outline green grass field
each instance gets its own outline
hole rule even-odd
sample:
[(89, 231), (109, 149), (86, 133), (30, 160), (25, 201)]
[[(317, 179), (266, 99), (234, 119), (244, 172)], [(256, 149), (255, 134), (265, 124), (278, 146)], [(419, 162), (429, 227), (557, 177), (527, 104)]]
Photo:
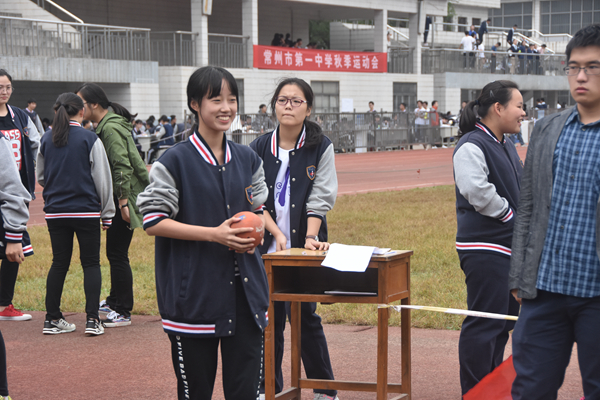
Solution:
[[(456, 227), (454, 186), (439, 187), (395, 192), (374, 193), (339, 197), (334, 208), (328, 215), (330, 242), (358, 245), (368, 245), (415, 251), (411, 261), (411, 304), (459, 308), (466, 308), (466, 289), (454, 245)], [(27, 310), (45, 310), (45, 282), (52, 258), (49, 236), (46, 227), (33, 227), (29, 229), (36, 254), (27, 259), (20, 269), (14, 300), (15, 306)], [(136, 229), (130, 251), (130, 257), (134, 276), (135, 314), (158, 314), (155, 296), (154, 268), (154, 239), (146, 235), (141, 229)], [(364, 325), (375, 325), (377, 317), (376, 305), (336, 304), (319, 306), (319, 312), (325, 323)], [(76, 244), (73, 254), (72, 264), (66, 279), (62, 300), (62, 311), (84, 312), (83, 276)], [(459, 329), (463, 317), (423, 311), (412, 311), (412, 321), (414, 327), (442, 329)], [(106, 257), (103, 253), (101, 260), (103, 281), (102, 298), (107, 297), (110, 287), (110, 274)], [(400, 325), (399, 313), (392, 312), (391, 325)]]

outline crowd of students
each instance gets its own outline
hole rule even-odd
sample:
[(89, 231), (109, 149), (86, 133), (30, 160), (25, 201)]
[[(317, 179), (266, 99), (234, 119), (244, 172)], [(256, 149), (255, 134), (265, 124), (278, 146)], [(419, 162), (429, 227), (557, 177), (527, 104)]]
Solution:
[[(219, 345), (223, 362), (225, 396), (230, 399), (259, 398), (262, 374), (263, 331), (267, 324), (268, 284), (260, 254), (295, 247), (317, 250), (328, 250), (326, 214), (334, 206), (337, 190), (333, 145), (318, 125), (308, 120), (315, 100), (311, 87), (301, 79), (287, 79), (278, 85), (270, 105), (280, 124), (246, 147), (227, 140), (225, 135), (237, 114), (238, 91), (235, 79), (226, 69), (204, 66), (191, 75), (187, 90), (189, 107), (196, 119), (187, 140), (171, 146), (154, 163), (149, 175), (133, 139), (143, 132), (143, 123), (119, 104), (110, 101), (100, 86), (86, 82), (74, 93), (60, 94), (53, 107), (54, 117), (51, 129), (40, 138), (34, 122), (38, 116), (8, 105), (13, 81), (8, 73), (0, 69), (0, 165), (4, 167), (0, 187), (3, 247), (0, 294), (6, 320), (32, 319), (11, 305), (19, 265), (33, 252), (27, 233), (28, 205), (34, 194), (36, 180), (43, 187), (44, 209), (53, 255), (46, 286), (46, 316), (41, 333), (51, 335), (75, 332), (76, 326), (66, 320), (61, 311), (61, 297), (72, 254), (74, 239), (77, 235), (84, 277), (86, 336), (104, 335), (104, 328), (130, 325), (134, 296), (128, 252), (134, 229), (142, 226), (149, 235), (155, 236), (157, 300), (164, 328), (171, 342), (179, 398), (208, 399), (212, 396)], [(316, 379), (334, 379), (326, 342), (315, 302), (303, 305), (303, 337), (314, 338), (305, 342), (302, 356), (308, 377)], [(261, 216), (267, 231), (264, 244), (256, 252), (251, 240), (235, 236), (248, 228), (231, 228), (234, 213), (251, 210)], [(283, 330), (286, 318), (286, 305), (278, 302), (270, 322), (276, 325), (277, 390), (282, 391)], [(101, 231), (106, 231), (106, 250), (111, 272), (110, 296), (101, 301), (100, 243)], [(146, 124), (161, 139), (173, 137), (173, 118), (161, 117), (156, 125)], [(0, 398), (8, 396), (5, 353), (0, 334)], [(315, 399), (336, 399), (336, 390), (315, 390)], [(85, 119), (95, 124), (95, 132), (82, 127)]]

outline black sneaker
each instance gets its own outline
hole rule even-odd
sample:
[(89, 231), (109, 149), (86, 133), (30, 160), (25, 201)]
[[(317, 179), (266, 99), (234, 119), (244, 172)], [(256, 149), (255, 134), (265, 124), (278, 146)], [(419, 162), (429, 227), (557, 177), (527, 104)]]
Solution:
[(95, 319), (88, 319), (87, 323), (86, 324), (85, 334), (90, 335), (100, 335), (104, 334), (104, 329), (103, 324), (99, 321)]
[(66, 333), (70, 332), (75, 331), (76, 327), (75, 324), (71, 324), (66, 321), (62, 318), (56, 321), (50, 320), (46, 320), (44, 323), (43, 334), (57, 334)]

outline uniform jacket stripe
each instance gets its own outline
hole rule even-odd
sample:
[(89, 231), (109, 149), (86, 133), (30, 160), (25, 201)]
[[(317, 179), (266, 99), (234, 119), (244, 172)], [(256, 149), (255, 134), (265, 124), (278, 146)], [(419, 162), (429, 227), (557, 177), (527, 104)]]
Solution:
[(143, 216), (143, 223), (147, 223), (152, 221), (158, 218), (164, 217), (168, 218), (170, 216), (166, 213), (150, 213)]
[(23, 249), (22, 248), (24, 254), (32, 253), (33, 251), (32, 245), (27, 245), (29, 246), (24, 246)]
[(83, 126), (79, 123), (75, 121), (73, 121), (71, 120), (69, 124), (71, 125), (69, 126), (75, 126), (80, 127)]
[(491, 137), (498, 143), (500, 143), (500, 142), (495, 135), (492, 134), (485, 126), (480, 123), (476, 123), (476, 127), (481, 130), (488, 134)]
[(205, 148), (204, 144), (195, 136), (195, 134), (190, 135), (190, 140), (199, 153), (207, 163), (214, 165), (217, 165), (217, 163), (211, 155), (209, 151)]
[(190, 324), (174, 322), (169, 320), (163, 319), (163, 329), (167, 330), (185, 333), (200, 334), (215, 334), (215, 324)]
[(8, 240), (22, 240), (23, 234), (21, 233), (13, 233), (5, 232), (5, 238)]
[(509, 209), (509, 212), (502, 218), (501, 219), (502, 222), (506, 222), (512, 219), (514, 215), (514, 214), (512, 210), (513, 209)]
[(101, 214), (100, 212), (95, 212), (91, 213), (87, 212), (82, 212), (80, 213), (46, 213), (45, 216), (46, 219), (67, 218), (100, 218)]
[(492, 243), (478, 242), (456, 242), (456, 249), (460, 251), (475, 251), (480, 250), (493, 251), (510, 256), (511, 254), (511, 249), (507, 247)]

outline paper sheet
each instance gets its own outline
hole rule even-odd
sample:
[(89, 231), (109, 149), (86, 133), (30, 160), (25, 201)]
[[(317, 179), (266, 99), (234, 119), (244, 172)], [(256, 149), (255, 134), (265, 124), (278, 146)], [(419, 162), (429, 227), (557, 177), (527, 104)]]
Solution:
[(321, 265), (327, 267), (346, 272), (364, 272), (368, 266), (375, 247), (367, 246), (355, 246), (332, 243), (327, 254)]

